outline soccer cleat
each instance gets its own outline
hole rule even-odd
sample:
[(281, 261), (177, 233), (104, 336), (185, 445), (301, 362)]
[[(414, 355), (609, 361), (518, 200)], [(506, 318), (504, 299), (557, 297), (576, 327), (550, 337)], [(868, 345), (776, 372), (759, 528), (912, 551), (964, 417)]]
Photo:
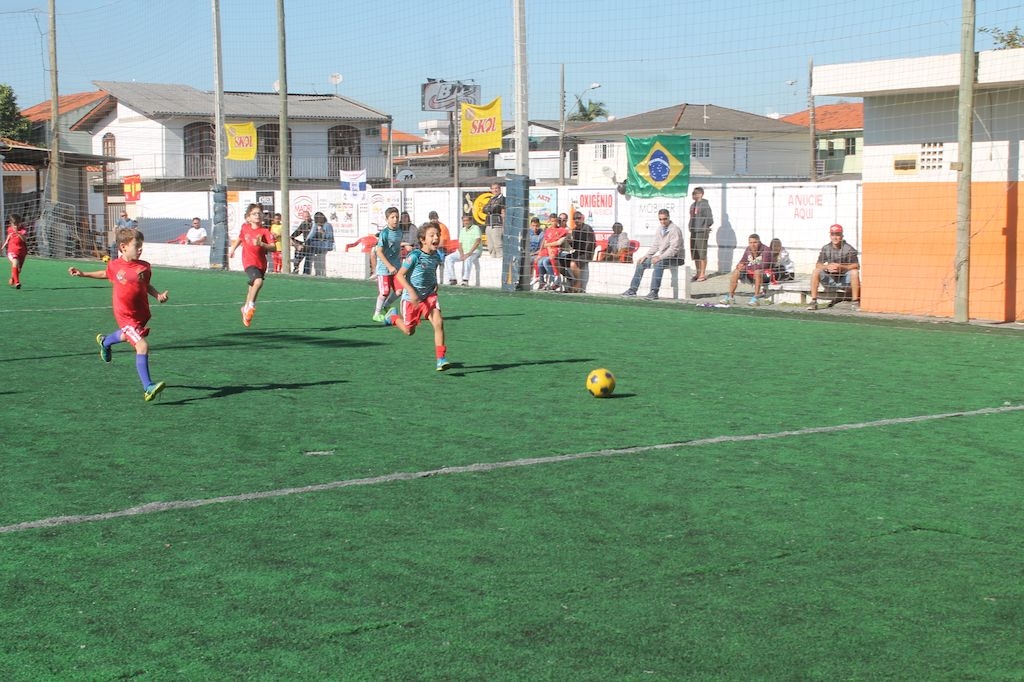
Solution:
[(16, 282), (14, 286), (15, 286), (15, 289), (20, 290), (21, 288), (21, 284), (20, 282)]
[(156, 396), (164, 390), (165, 386), (165, 382), (157, 382), (149, 385), (146, 389), (144, 395), (144, 400), (148, 402), (153, 400)]
[(812, 299), (807, 307), (808, 312), (809, 311), (814, 311), (818, 310), (818, 303), (816, 299)]
[(444, 371), (451, 367), (451, 363), (444, 357), (437, 359), (436, 371)]
[(631, 288), (625, 291), (620, 295), (623, 297), (635, 297), (636, 295), (636, 290), (635, 290)]
[(111, 349), (105, 346), (103, 342), (105, 338), (103, 334), (98, 334), (96, 337), (96, 341), (100, 348), (99, 353), (101, 360), (106, 363), (110, 363), (112, 358), (111, 355)]
[(760, 300), (757, 296), (753, 296), (748, 302), (749, 307), (750, 306), (759, 306), (760, 304)]
[(385, 313), (381, 311), (382, 312), (377, 312), (372, 315), (372, 320), (376, 322), (383, 322), (385, 318)]
[(657, 300), (659, 299), (658, 292), (656, 291), (652, 291), (644, 297), (644, 300), (652, 301)]
[(858, 312), (860, 309), (860, 304), (859, 300), (856, 300), (851, 302), (850, 310), (853, 312)]
[(250, 327), (255, 310), (255, 307), (249, 307), (244, 306), (241, 308), (242, 320), (244, 327)]
[(390, 308), (383, 316), (383, 324), (386, 326), (392, 326), (393, 324), (391, 319), (393, 315), (397, 314), (395, 308)]
[(721, 303), (726, 305), (730, 305), (735, 304), (735, 297), (730, 295), (726, 295), (721, 299)]

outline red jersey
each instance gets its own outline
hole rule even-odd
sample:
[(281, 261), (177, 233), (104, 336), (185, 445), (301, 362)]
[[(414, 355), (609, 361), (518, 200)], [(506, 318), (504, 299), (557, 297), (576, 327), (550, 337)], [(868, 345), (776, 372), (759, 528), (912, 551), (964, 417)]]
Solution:
[(242, 262), (243, 268), (256, 267), (265, 272), (267, 268), (267, 252), (257, 244), (261, 241), (268, 244), (275, 244), (275, 238), (270, 230), (264, 227), (253, 228), (251, 224), (247, 222), (241, 228), (239, 235), (242, 251)]
[(7, 232), (8, 236), (7, 247), (8, 254), (15, 257), (23, 257), (27, 252), (27, 247), (25, 239), (27, 232), (26, 228), (22, 227), (17, 227), (13, 226), (8, 226)]
[[(568, 230), (563, 227), (548, 227), (545, 231), (541, 243), (554, 242), (568, 235)], [(556, 258), (559, 254), (563, 246), (558, 246), (551, 246), (546, 249), (550, 258)]]
[(114, 316), (119, 328), (130, 326), (143, 329), (150, 319), (149, 290), (152, 273), (151, 266), (148, 262), (140, 260), (130, 261), (118, 257), (108, 262), (106, 274), (113, 287), (112, 295)]

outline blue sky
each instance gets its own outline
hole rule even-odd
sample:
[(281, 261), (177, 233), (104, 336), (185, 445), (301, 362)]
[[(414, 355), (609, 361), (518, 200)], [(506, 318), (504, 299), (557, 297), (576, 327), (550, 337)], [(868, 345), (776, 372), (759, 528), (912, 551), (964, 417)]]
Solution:
[[(604, 103), (611, 114), (621, 117), (682, 102), (714, 104), (760, 114), (789, 113), (807, 108), (807, 61), (824, 64), (949, 53), (959, 51), (961, 2), (957, 0), (862, 0), (857, 3), (824, 3), (799, 0), (721, 0), (717, 4), (678, 3), (650, 0), (526, 0), (530, 118), (551, 120), (558, 117), (559, 65), (564, 63), (568, 104), (593, 81), (603, 86), (582, 96)], [(439, 117), (420, 111), (419, 87), (428, 78), (473, 81), (481, 86), (484, 101), (503, 96), (506, 120), (512, 118), (513, 61), (512, 0), (436, 0), (429, 2), (366, 3), (286, 0), (289, 91), (332, 93), (331, 73), (343, 75), (336, 92), (393, 115), (398, 129), (417, 133), (417, 121)], [(184, 83), (203, 89), (213, 89), (211, 1), (207, 0), (57, 0), (59, 89), (64, 94), (93, 90), (92, 80)], [(225, 90), (270, 91), (278, 76), (276, 0), (220, 0)], [(12, 86), (22, 109), (49, 98), (47, 1), (7, 0), (0, 7), (0, 81)], [(1024, 22), (1024, 4), (1007, 0), (977, 0), (977, 25), (1007, 29)], [(980, 34), (976, 49), (992, 48), (991, 37)]]

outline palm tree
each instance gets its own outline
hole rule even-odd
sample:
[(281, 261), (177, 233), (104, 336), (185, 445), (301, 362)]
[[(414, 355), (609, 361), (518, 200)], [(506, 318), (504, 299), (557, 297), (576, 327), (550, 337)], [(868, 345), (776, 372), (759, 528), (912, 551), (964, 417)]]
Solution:
[(568, 121), (587, 122), (594, 121), (600, 118), (608, 116), (608, 112), (603, 102), (595, 102), (589, 99), (585, 106), (582, 99), (577, 99), (577, 110), (567, 117)]

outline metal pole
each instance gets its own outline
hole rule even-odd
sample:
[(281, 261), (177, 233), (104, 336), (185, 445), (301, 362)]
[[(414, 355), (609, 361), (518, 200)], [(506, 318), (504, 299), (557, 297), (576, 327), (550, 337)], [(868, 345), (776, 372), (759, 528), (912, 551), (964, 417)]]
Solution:
[(59, 119), (59, 95), (58, 80), (55, 0), (49, 0), (49, 46), (51, 93), (51, 128), (49, 177), (50, 181), (50, 201), (55, 204), (59, 201), (59, 156), (60, 142)]
[(290, 166), (290, 138), (288, 128), (288, 100), (285, 16), (284, 0), (277, 0), (278, 26), (279, 88), (280, 100), (279, 125), (280, 134), (279, 143), (280, 189), (280, 202), (279, 211), (282, 216), (282, 231), (281, 248), (282, 264), (290, 263), (289, 235), (290, 231), (290, 201), (289, 188)]
[(211, 266), (227, 268), (228, 236), (226, 193), (225, 150), (226, 133), (223, 100), (223, 78), (219, 0), (211, 0), (213, 41), (214, 73), (214, 153), (215, 184), (212, 189), (213, 205), (211, 226), (212, 226), (210, 261)]
[(962, 0), (961, 49), (961, 60), (958, 115), (958, 140), (959, 158), (953, 168), (959, 171), (957, 182), (957, 215), (955, 277), (954, 321), (963, 323), (969, 321), (969, 273), (971, 218), (971, 201), (974, 99), (974, 85), (976, 77), (976, 61), (974, 37), (975, 31), (975, 0)]
[(559, 185), (565, 185), (565, 85), (565, 79), (564, 62), (560, 67), (559, 133)]
[(815, 183), (818, 179), (817, 168), (817, 159), (818, 145), (816, 137), (815, 104), (813, 92), (813, 58), (809, 59), (808, 76), (808, 113), (809, 117), (808, 124), (810, 140), (810, 168), (809, 176), (811, 181)]
[(456, 91), (455, 110), (452, 114), (452, 131), (453, 135), (450, 140), (452, 150), (454, 187), (458, 190), (460, 183), (460, 173), (459, 166), (460, 162), (459, 153), (461, 122), (461, 103), (462, 81), (456, 81)]
[(526, 40), (525, 0), (514, 0), (514, 15), (515, 89), (516, 173), (525, 176), (529, 176), (529, 133), (528, 100), (528, 80)]
[(386, 164), (389, 180), (389, 187), (394, 189), (395, 183), (393, 147), (393, 117), (388, 114), (388, 133), (386, 159)]

